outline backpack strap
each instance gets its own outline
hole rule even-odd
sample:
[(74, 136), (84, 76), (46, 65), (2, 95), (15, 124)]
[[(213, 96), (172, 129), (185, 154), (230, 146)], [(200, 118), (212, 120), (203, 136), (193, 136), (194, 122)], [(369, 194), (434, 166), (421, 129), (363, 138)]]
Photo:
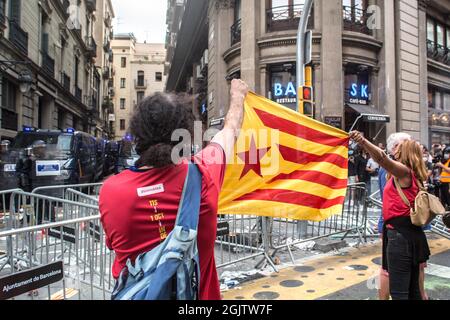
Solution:
[(399, 182), (397, 178), (394, 178), (394, 183), (399, 194), (405, 204), (410, 208), (411, 208), (411, 204), (409, 200), (407, 198), (400, 186)]
[(197, 231), (199, 218), (201, 197), (202, 183), (202, 176), (197, 165), (189, 162), (188, 167), (188, 171), (184, 185), (182, 194), (178, 210), (175, 226), (180, 226), (184, 228), (192, 230)]

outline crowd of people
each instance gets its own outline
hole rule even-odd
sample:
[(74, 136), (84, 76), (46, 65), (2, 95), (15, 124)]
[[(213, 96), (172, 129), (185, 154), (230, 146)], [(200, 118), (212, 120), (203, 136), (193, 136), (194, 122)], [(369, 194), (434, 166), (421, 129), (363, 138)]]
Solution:
[[(192, 162), (196, 164), (201, 175), (201, 195), (198, 226), (199, 284), (197, 297), (202, 300), (220, 300), (220, 290), (214, 258), (214, 245), (217, 226), (218, 200), (224, 177), (227, 160), (232, 154), (234, 145), (243, 122), (245, 97), (248, 91), (247, 85), (239, 80), (233, 80), (231, 85), (230, 106), (225, 122), (225, 128), (214, 137), (211, 144), (195, 156), (174, 165), (170, 156), (175, 145), (170, 136), (174, 130), (183, 128), (191, 132), (193, 128), (193, 116), (189, 101), (184, 97), (171, 94), (157, 94), (144, 100), (138, 107), (132, 119), (130, 130), (135, 138), (136, 150), (140, 157), (135, 167), (107, 180), (102, 188), (99, 199), (102, 223), (105, 230), (108, 247), (117, 253), (112, 271), (114, 278), (118, 280), (115, 292), (120, 295), (131, 276), (133, 284), (147, 274), (144, 269), (137, 270), (131, 262), (139, 259), (139, 264), (154, 260), (150, 254), (170, 237), (169, 232), (178, 222), (178, 214), (186, 208), (179, 202), (184, 196)], [(380, 294), (381, 299), (405, 300), (409, 299), (428, 300), (424, 288), (424, 269), (431, 255), (424, 228), (415, 226), (411, 220), (411, 208), (420, 190), (425, 186), (440, 197), (448, 207), (450, 175), (450, 148), (434, 145), (430, 152), (406, 134), (398, 133), (390, 136), (385, 147), (382, 143), (376, 146), (367, 140), (361, 132), (350, 133), (349, 183), (364, 183), (371, 194), (379, 182), (383, 205), (382, 216), (380, 223), (383, 245), (383, 269)], [(167, 270), (164, 276), (165, 282), (156, 278), (157, 285), (163, 285), (167, 294), (176, 298), (179, 288)], [(197, 279), (193, 267), (189, 275)]]

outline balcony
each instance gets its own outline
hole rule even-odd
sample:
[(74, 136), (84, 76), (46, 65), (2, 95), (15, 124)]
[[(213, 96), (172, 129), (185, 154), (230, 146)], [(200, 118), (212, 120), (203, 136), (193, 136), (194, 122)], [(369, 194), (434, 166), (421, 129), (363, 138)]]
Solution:
[(62, 72), (61, 75), (61, 84), (65, 90), (70, 91), (70, 84), (71, 78), (64, 72)]
[(241, 19), (238, 19), (231, 27), (231, 46), (233, 46), (235, 44), (240, 42), (241, 40)]
[(96, 0), (88, 0), (84, 1), (86, 2), (86, 7), (88, 11), (92, 13), (92, 12), (96, 11)]
[(147, 89), (147, 80), (139, 79), (138, 80), (134, 80), (135, 85), (135, 89)]
[(357, 32), (369, 35), (373, 35), (372, 30), (368, 26), (368, 20), (372, 14), (368, 14), (367, 10), (360, 9), (355, 7), (347, 6), (343, 6), (343, 20), (344, 30), (350, 31)]
[[(297, 30), (299, 25), (300, 20), (303, 10), (303, 4), (295, 4), (297, 5), (292, 5), (276, 7), (266, 10), (267, 20), (267, 31), (270, 32), (282, 31), (291, 30)], [(314, 29), (314, 14), (312, 10), (308, 23), (308, 29)]]
[(12, 21), (10, 23), (10, 30), (9, 39), (24, 55), (28, 55), (28, 33), (23, 30), (16, 22)]
[(102, 72), (103, 78), (104, 79), (109, 79), (111, 76), (111, 69), (108, 67), (104, 67), (103, 70), (103, 74)]
[(92, 58), (96, 58), (97, 56), (97, 45), (93, 37), (92, 36), (88, 36), (85, 38), (85, 42), (87, 51), (87, 55)]
[(108, 54), (109, 58), (108, 56), (108, 61), (111, 63), (115, 62), (114, 61), (114, 55), (112, 49), (109, 49)]
[(1, 128), (4, 129), (8, 130), (17, 131), (18, 129), (18, 117), (17, 113), (9, 110), (5, 108), (1, 108)]
[(82, 102), (82, 96), (83, 98), (82, 91), (82, 90), (76, 86), (75, 87), (75, 98), (80, 102)]
[(105, 38), (103, 46), (104, 51), (107, 53), (108, 53), (111, 48), (110, 49), (110, 44), (111, 44), (109, 39), (107, 38)]
[(112, 101), (109, 96), (104, 96), (103, 99), (102, 107), (105, 109), (108, 109), (109, 111), (114, 110)]
[(55, 76), (55, 60), (50, 57), (47, 52), (43, 52), (42, 55), (42, 68), (44, 72), (53, 77)]
[(429, 40), (427, 40), (427, 52), (428, 58), (442, 63), (450, 66), (450, 48), (448, 48), (433, 41)]

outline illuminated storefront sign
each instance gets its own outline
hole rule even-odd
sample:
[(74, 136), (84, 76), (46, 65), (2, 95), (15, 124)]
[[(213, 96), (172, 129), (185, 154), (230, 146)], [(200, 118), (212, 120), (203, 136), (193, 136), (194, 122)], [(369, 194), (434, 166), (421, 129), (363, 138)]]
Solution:
[(294, 82), (288, 82), (288, 83), (284, 85), (281, 83), (275, 83), (274, 86), (273, 91), (274, 97), (276, 102), (280, 104), (287, 104), (296, 103), (297, 101), (297, 95), (296, 88)]
[(365, 84), (352, 83), (350, 88), (349, 91), (349, 103), (356, 104), (364, 105), (368, 105), (369, 103), (370, 98), (369, 93), (369, 86)]

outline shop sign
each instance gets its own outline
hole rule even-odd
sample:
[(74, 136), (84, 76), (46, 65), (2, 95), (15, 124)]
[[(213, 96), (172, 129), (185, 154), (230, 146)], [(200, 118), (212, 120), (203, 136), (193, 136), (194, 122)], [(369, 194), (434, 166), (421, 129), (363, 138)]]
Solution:
[(363, 105), (368, 105), (369, 101), (369, 86), (365, 84), (362, 84), (355, 83), (351, 84), (350, 92), (349, 103)]
[(297, 101), (297, 94), (296, 87), (294, 82), (290, 82), (285, 85), (281, 83), (275, 83), (274, 86), (273, 91), (274, 97), (276, 102), (280, 104), (285, 104), (296, 103)]
[(342, 129), (342, 117), (325, 117), (324, 119), (326, 124), (339, 129)]

